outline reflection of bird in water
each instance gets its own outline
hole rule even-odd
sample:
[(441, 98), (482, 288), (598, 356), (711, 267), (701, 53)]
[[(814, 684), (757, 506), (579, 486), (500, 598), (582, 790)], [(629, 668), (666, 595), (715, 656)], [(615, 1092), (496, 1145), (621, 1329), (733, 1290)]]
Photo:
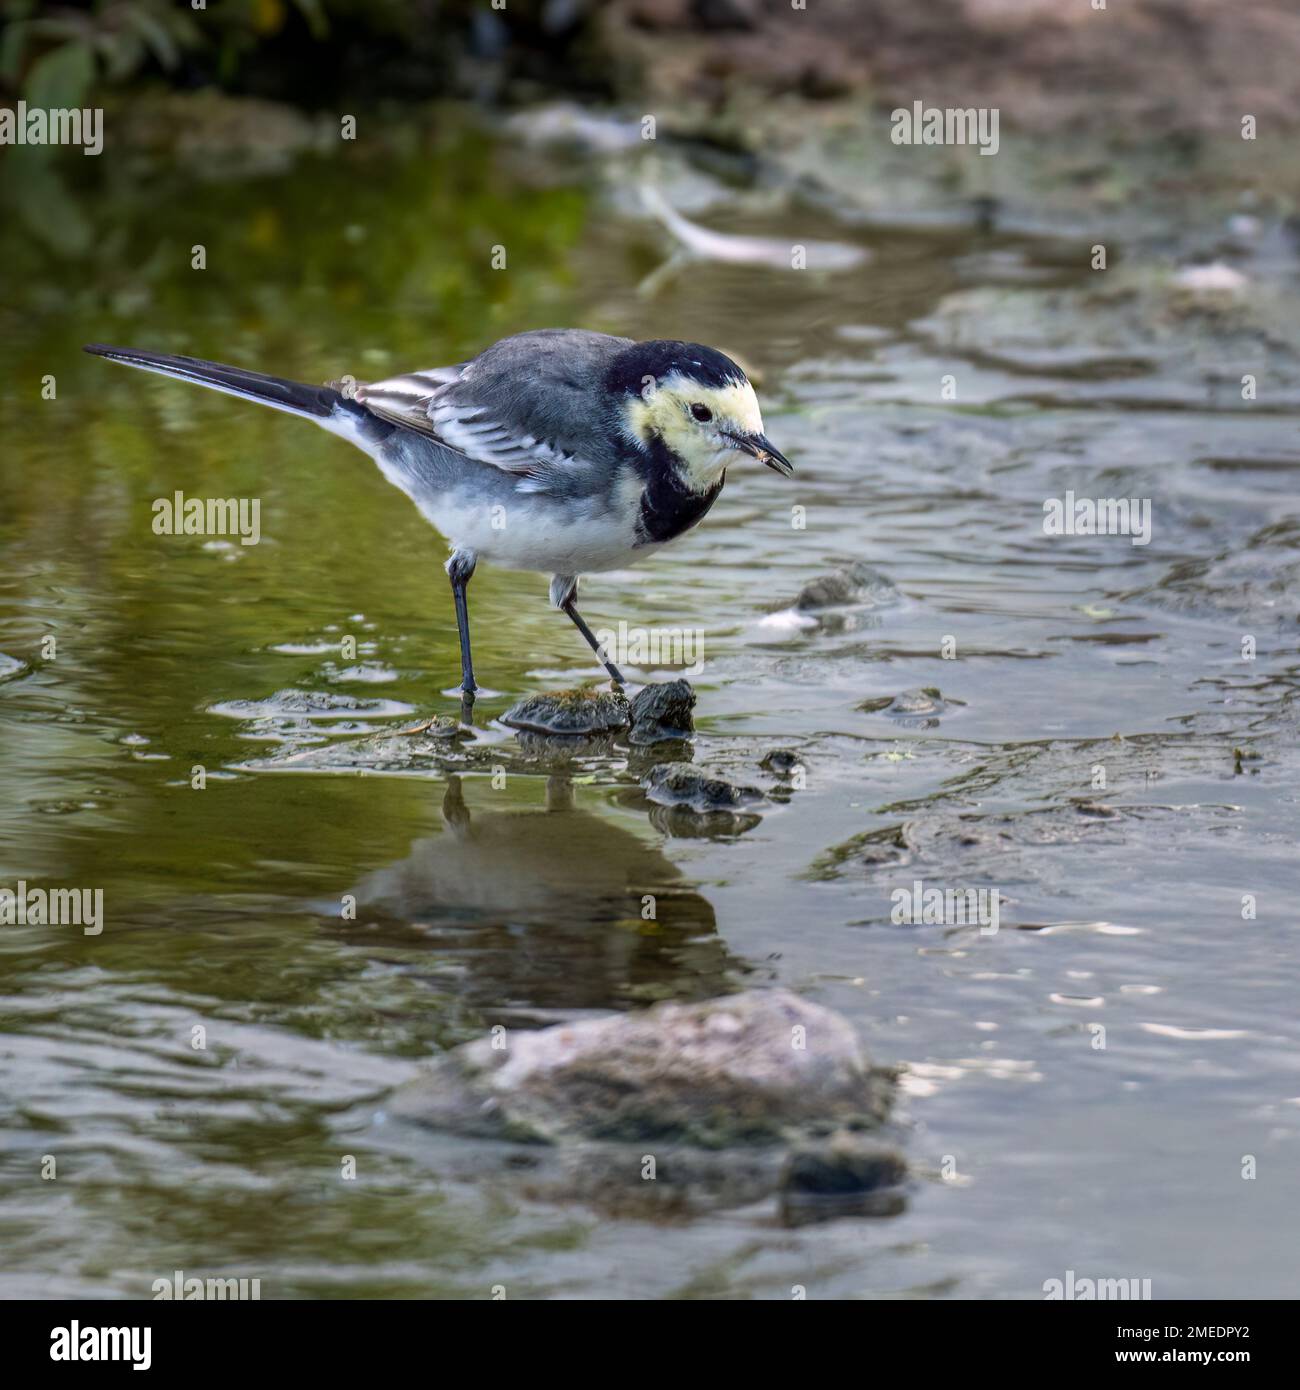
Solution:
[(470, 813), (457, 778), (450, 778), (443, 804), (445, 832), (416, 842), (406, 859), (370, 874), (355, 888), (359, 928), (409, 924), (468, 976), (468, 1004), (565, 1009), (609, 1007), (650, 998), (707, 998), (728, 989), (727, 972), (743, 970), (716, 935), (715, 913), (709, 901), (681, 881), (680, 871), (654, 847), (607, 818), (575, 808), (568, 778), (553, 775), (547, 782), (547, 809)]

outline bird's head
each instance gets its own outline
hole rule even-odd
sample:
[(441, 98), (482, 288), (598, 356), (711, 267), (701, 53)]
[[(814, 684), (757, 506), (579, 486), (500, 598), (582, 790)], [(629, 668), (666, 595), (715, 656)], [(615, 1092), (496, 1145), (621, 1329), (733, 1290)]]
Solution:
[(719, 351), (701, 345), (674, 341), (652, 341), (635, 344), (617, 357), (607, 383), (619, 405), (619, 427), (636, 447), (648, 453), (664, 451), (682, 482), (692, 491), (704, 492), (716, 487), (727, 467), (746, 454), (788, 477), (794, 467), (766, 438), (757, 398), (742, 369)]

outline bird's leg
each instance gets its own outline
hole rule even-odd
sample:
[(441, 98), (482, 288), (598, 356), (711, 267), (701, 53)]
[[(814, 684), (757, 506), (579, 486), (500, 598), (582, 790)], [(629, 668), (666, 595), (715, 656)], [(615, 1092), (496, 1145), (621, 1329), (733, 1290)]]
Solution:
[(619, 670), (609, 659), (595, 635), (578, 612), (575, 604), (578, 582), (577, 576), (557, 576), (553, 577), (551, 584), (551, 598), (554, 605), (567, 614), (598, 658), (615, 684), (621, 686), (626, 683)]
[(471, 550), (455, 550), (445, 566), (450, 579), (454, 600), (460, 646), (462, 673), (462, 714), (472, 710), (474, 694), (477, 689), (473, 673), (466, 591), (466, 587), (475, 570), (477, 556)]
[(619, 670), (606, 656), (603, 649), (585, 621), (577, 611), (574, 601), (571, 599), (563, 605), (563, 610), (571, 619), (608, 673), (614, 683), (621, 686), (625, 681)]

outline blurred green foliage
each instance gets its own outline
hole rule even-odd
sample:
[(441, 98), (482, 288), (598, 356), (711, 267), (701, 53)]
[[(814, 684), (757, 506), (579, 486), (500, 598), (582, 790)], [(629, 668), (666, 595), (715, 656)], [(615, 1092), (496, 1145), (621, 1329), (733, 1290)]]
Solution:
[[(183, 54), (226, 36), (256, 38), (261, 29), (261, 12), (279, 9), (278, 0), (266, 5), (253, 0), (213, 8), (211, 28), (206, 32), (197, 19), (201, 13), (206, 19), (209, 12), (160, 0), (100, 0), (86, 7), (40, 5), (34, 0), (8, 0), (4, 8), (5, 28), (0, 47), (0, 79), (9, 89), (20, 91), (30, 104), (45, 107), (72, 107), (81, 105), (97, 82), (120, 83), (136, 77), (151, 64), (166, 74), (178, 70)], [(317, 0), (306, 0), (304, 7), (320, 25), (324, 22)]]
[(311, 105), (342, 93), (413, 98), (447, 93), (499, 95), (502, 81), (512, 74), (537, 78), (549, 70), (567, 85), (591, 79), (595, 65), (576, 61), (591, 8), (584, 3), (557, 4), (547, 0), (511, 0), (508, 16), (480, 0), (211, 0), (195, 9), (190, 0), (92, 0), (53, 6), (35, 0), (0, 0), (0, 89), (35, 106), (81, 106), (90, 93), (152, 79), (186, 89), (209, 85)]

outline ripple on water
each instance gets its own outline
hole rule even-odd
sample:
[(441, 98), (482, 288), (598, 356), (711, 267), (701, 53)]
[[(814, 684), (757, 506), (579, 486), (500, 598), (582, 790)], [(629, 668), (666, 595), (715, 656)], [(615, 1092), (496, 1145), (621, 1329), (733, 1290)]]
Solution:
[[(698, 755), (745, 783), (776, 745), (799, 755), (765, 768), (763, 812), (709, 840), (717, 815), (648, 803), (627, 747), (542, 749), (499, 728), (405, 731), (411, 707), (377, 698), (409, 649), (450, 680), (458, 652), (445, 582), (435, 623), (418, 595), (438, 577), (429, 532), (373, 470), (322, 466), (317, 438), (282, 419), (195, 402), (184, 386), (110, 373), (53, 445), (40, 421), (14, 417), (11, 455), (91, 457), (106, 494), (129, 500), (178, 443), (212, 477), (285, 441), (267, 483), (284, 505), (310, 495), (320, 533), (168, 565), (162, 587), (154, 538), (110, 506), (96, 535), (83, 537), (83, 468), (10, 469), (0, 646), (34, 653), (36, 631), (64, 632), (58, 664), (0, 657), (2, 731), (0, 815), (35, 871), (105, 888), (108, 929), (93, 940), (2, 933), (6, 1147), (36, 1162), (58, 1141), (62, 1182), (0, 1185), (3, 1287), (89, 1296), (147, 1292), (146, 1272), (171, 1273), (174, 1244), (267, 1276), (267, 1295), (479, 1294), (499, 1277), (534, 1294), (818, 1291), (833, 1296), (945, 1287), (1016, 1297), (1093, 1229), (1060, 1193), (1092, 1190), (1106, 1160), (1124, 1163), (1107, 1192), (1113, 1258), (1193, 1297), (1222, 1292), (1222, 1272), (1169, 1246), (1171, 1229), (1247, 1254), (1234, 1271), (1273, 1293), (1295, 1281), (1285, 1222), (1296, 1194), (1275, 1181), (1205, 1203), (1207, 1163), (1259, 1103), (1296, 1095), (1293, 992), (1285, 975), (1297, 763), (1295, 437), (1300, 387), (1293, 252), (1271, 286), (1258, 274), (1232, 315), (1189, 311), (1171, 299), (1168, 272), (1093, 275), (1083, 254), (956, 228), (880, 238), (875, 274), (820, 282), (700, 264), (651, 306), (625, 298), (643, 229), (604, 217), (583, 231), (589, 274), (574, 283), (574, 322), (621, 304), (629, 332), (700, 337), (756, 353), (770, 434), (798, 466), (797, 490), (758, 467), (735, 470), (708, 523), (644, 567), (592, 580), (588, 618), (699, 627), (710, 639)], [(981, 1206), (956, 1220), (936, 1187), (887, 1247), (843, 1221), (806, 1240), (752, 1224), (594, 1222), (449, 1179), (439, 1149), (381, 1153), (372, 1106), (420, 1058), (486, 1031), (771, 982), (845, 996), (855, 1019), (913, 1094), (944, 1093), (924, 1116), (932, 1154), (979, 1150)], [(483, 666), (514, 695), (592, 666), (567, 624), (544, 608), (536, 579), (485, 569), (472, 598)], [(954, 889), (986, 883), (1003, 898), (1002, 930), (886, 929), (892, 890), (918, 878)], [(316, 345), (368, 337), (343, 299), (255, 280), (230, 285), (241, 323), (260, 323), (271, 291)], [(1065, 494), (1152, 499), (1151, 540), (1044, 534), (1043, 503)], [(378, 204), (396, 231), (439, 213), (409, 195), (428, 181), (427, 152)], [(320, 359), (250, 330), (240, 353), (297, 376), (321, 371)], [(469, 301), (428, 360), (503, 331)], [(255, 214), (261, 194), (226, 182), (170, 203)], [(173, 780), (204, 748), (230, 767), (215, 798)], [(338, 230), (308, 212), (294, 234), (320, 266), (337, 253)], [(276, 206), (318, 208), (318, 168), (279, 183)], [(935, 708), (859, 711), (863, 700), (930, 688)], [(363, 1183), (330, 1181), (322, 1154), (359, 1153)], [(148, 400), (168, 412), (165, 438), (123, 428)], [(138, 728), (177, 759), (164, 770), (119, 737)], [(457, 167), (455, 223), (476, 195), (472, 169)], [(1242, 372), (1261, 372), (1258, 405), (1241, 399)], [(13, 368), (23, 335), (0, 335), (0, 356)], [(418, 365), (395, 338), (388, 369)], [(81, 332), (71, 311), (61, 327), (71, 356)], [(383, 537), (357, 563), (354, 536)], [(774, 775), (799, 788), (780, 806)], [(243, 688), (277, 693), (211, 703)], [(1104, 1021), (1108, 1052), (1087, 1046)]]

